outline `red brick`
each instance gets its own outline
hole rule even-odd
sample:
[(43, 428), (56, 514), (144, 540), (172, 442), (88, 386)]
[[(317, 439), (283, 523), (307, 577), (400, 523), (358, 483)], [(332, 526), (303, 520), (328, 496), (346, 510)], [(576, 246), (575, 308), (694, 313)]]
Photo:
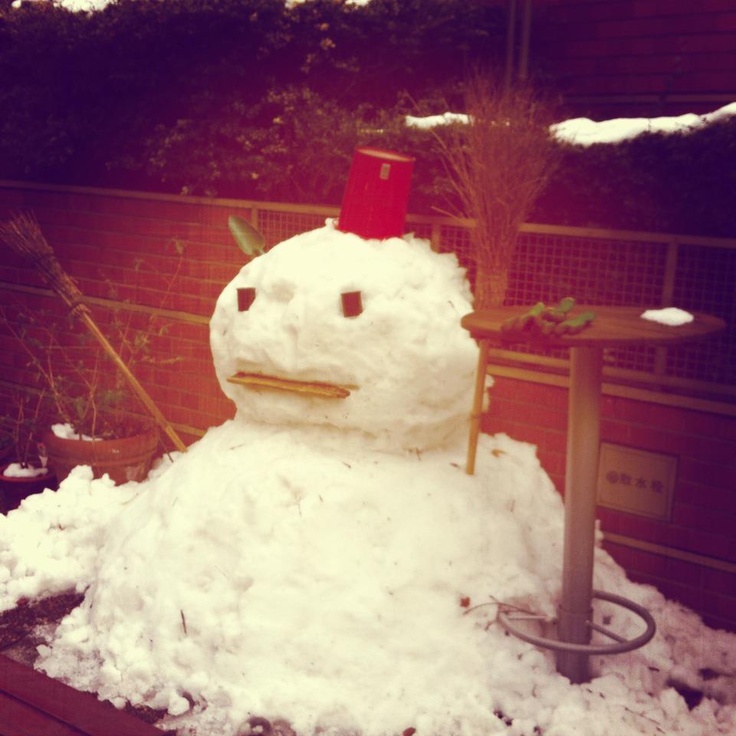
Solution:
[(736, 517), (736, 490), (709, 487), (700, 483), (681, 481), (677, 487), (677, 495), (678, 501), (684, 504), (695, 506), (700, 506), (717, 511), (724, 511), (728, 512)]
[(624, 546), (608, 542), (605, 546), (617, 560), (624, 564), (627, 569), (637, 574), (641, 574), (664, 580), (676, 580), (680, 584), (694, 588), (703, 588), (704, 568), (699, 565), (668, 556)]
[[(723, 570), (706, 568), (703, 573), (703, 585), (706, 590), (716, 593), (720, 596), (733, 599), (733, 603), (736, 604), (736, 572), (730, 572)], [(736, 614), (736, 605), (733, 609), (733, 613)], [(733, 616), (736, 620), (736, 615)]]
[(687, 549), (689, 551), (723, 560), (730, 562), (736, 562), (736, 549), (733, 544), (733, 536), (714, 533), (713, 531), (706, 529), (696, 529), (689, 526), (687, 530), (689, 542)]
[(681, 457), (678, 470), (680, 477), (711, 487), (717, 487), (725, 489), (731, 489), (736, 488), (736, 468), (716, 463), (706, 462), (699, 458)]
[(605, 416), (601, 417), (600, 435), (602, 441), (631, 446), (633, 442), (631, 435), (631, 424), (621, 421), (617, 421), (607, 420)]

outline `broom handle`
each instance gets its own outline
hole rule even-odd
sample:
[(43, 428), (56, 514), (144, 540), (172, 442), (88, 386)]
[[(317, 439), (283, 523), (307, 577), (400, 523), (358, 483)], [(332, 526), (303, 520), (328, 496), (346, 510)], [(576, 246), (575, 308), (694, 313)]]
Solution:
[(89, 329), (118, 367), (142, 402), (151, 413), (158, 424), (165, 432), (173, 442), (176, 448), (185, 453), (187, 448), (174, 429), (155, 404), (146, 390), (139, 382), (101, 331), (89, 313), (85, 310), (80, 310), (78, 313)]

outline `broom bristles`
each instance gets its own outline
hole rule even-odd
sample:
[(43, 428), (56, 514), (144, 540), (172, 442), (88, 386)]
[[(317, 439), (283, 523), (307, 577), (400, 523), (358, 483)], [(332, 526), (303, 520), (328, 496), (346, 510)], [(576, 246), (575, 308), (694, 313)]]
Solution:
[(15, 252), (29, 260), (50, 286), (67, 304), (72, 310), (87, 309), (82, 303), (83, 297), (82, 293), (75, 282), (63, 269), (59, 263), (53, 250), (46, 240), (35, 217), (30, 214), (20, 214), (8, 221), (0, 224), (0, 238)]

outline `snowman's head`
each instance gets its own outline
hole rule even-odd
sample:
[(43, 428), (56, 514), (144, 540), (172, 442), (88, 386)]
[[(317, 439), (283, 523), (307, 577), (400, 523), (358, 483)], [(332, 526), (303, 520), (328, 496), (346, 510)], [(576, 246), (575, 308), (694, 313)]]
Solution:
[(442, 444), (465, 425), (471, 402), (477, 347), (466, 331), (460, 327), (460, 318), (471, 310), (469, 287), (454, 255), (434, 253), (426, 241), (414, 239), (365, 240), (354, 234), (339, 232), (329, 223), (326, 227), (293, 237), (248, 263), (222, 292), (211, 321), (211, 344), (216, 371), (222, 389), (235, 403), (239, 412), (253, 421), (279, 425), (321, 425), (366, 433), (382, 449), (421, 449)]

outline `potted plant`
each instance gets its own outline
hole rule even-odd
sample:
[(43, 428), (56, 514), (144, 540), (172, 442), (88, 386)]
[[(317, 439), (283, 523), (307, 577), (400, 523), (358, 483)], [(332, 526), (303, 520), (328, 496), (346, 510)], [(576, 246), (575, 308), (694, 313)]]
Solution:
[[(35, 380), (43, 386), (59, 418), (44, 438), (51, 466), (62, 480), (75, 465), (90, 464), (96, 476), (107, 472), (116, 483), (142, 479), (148, 472), (159, 438), (154, 422), (169, 436), (179, 450), (186, 451), (186, 447), (133, 374), (128, 364), (149, 346), (147, 332), (130, 329), (130, 321), (120, 321), (114, 312), (111, 328), (119, 339), (117, 349), (99, 328), (76, 282), (63, 270), (34, 217), (30, 215), (20, 215), (0, 225), (0, 239), (14, 251), (30, 261), (42, 277), (68, 308), (64, 327), (53, 326), (33, 311), (26, 310), (24, 326), (5, 317), (5, 322), (11, 334), (19, 341), (29, 357)], [(142, 406), (147, 411), (143, 416), (138, 412)]]
[[(61, 482), (77, 465), (90, 465), (96, 478), (106, 473), (118, 484), (133, 480), (141, 481), (148, 474), (159, 441), (158, 432), (152, 420), (140, 413), (135, 399), (116, 370), (83, 330), (79, 330), (72, 317), (59, 318), (47, 313), (33, 313), (22, 310), (11, 317), (7, 309), (2, 309), (4, 328), (19, 342), (28, 358), (27, 368), (34, 384), (41, 387), (44, 401), (43, 416), (47, 418), (45, 427), (39, 432), (50, 467)], [(127, 332), (117, 323), (118, 335), (128, 353), (135, 353), (137, 348), (127, 343)]]
[(55, 490), (57, 486), (56, 477), (48, 465), (48, 459), (42, 444), (38, 442), (39, 424), (39, 416), (44, 396), (38, 393), (34, 398), (31, 394), (18, 392), (15, 397), (16, 411), (14, 418), (7, 420), (5, 446), (6, 456), (0, 465), (0, 512), (5, 513), (18, 507), (27, 496), (49, 489)]

